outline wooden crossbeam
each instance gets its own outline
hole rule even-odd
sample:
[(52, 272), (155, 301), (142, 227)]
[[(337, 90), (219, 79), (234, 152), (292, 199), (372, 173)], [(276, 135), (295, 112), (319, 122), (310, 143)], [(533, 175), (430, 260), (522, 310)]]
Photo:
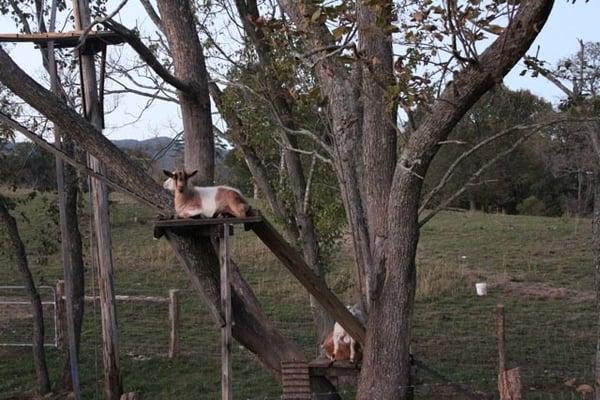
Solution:
[[(67, 32), (58, 32), (36, 33), (29, 34), (15, 33), (0, 33), (0, 42), (25, 42), (34, 43), (44, 47), (49, 42), (54, 42), (56, 48), (65, 48), (78, 46), (83, 31), (71, 31)], [(108, 44), (118, 44), (124, 42), (123, 38), (119, 35), (113, 32), (107, 31), (91, 31), (86, 34), (86, 42), (100, 42)]]
[(353, 316), (335, 294), (330, 290), (322, 279), (316, 275), (304, 260), (301, 254), (283, 238), (271, 224), (271, 223), (256, 211), (255, 215), (245, 218), (212, 218), (190, 219), (174, 219), (158, 220), (154, 222), (154, 238), (159, 238), (168, 230), (177, 234), (186, 231), (192, 234), (197, 232), (201, 234), (203, 228), (213, 225), (234, 224), (244, 224), (246, 228), (251, 229), (292, 274), (335, 320), (359, 343), (364, 344), (366, 333), (365, 328), (360, 321)]

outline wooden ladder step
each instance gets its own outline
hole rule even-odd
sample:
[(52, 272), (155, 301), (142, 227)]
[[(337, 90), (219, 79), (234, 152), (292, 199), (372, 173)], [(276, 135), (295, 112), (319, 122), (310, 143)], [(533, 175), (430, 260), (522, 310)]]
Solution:
[(293, 361), (285, 362), (285, 361), (281, 363), (282, 378), (283, 391), (282, 400), (311, 400), (310, 381), (308, 363), (300, 361)]

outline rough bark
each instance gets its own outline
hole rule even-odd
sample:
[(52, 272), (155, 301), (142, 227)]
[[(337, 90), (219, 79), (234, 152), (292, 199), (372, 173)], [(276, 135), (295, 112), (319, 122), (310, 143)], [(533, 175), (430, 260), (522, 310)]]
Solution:
[[(315, 69), (321, 88), (321, 93), (328, 98), (333, 127), (332, 134), (333, 163), (339, 182), (347, 218), (352, 236), (355, 255), (357, 283), (363, 299), (368, 298), (368, 289), (366, 285), (367, 272), (372, 263), (368, 225), (362, 199), (362, 182), (360, 176), (364, 169), (361, 165), (362, 121), (362, 109), (360, 99), (360, 89), (356, 85), (351, 74), (344, 65), (336, 62), (333, 57), (322, 57), (322, 53), (317, 53), (313, 58), (316, 62)], [(286, 0), (280, 2), (285, 11), (300, 31), (307, 35), (307, 48), (316, 49), (326, 48), (336, 43), (325, 25), (311, 22), (312, 11), (307, 3)]]
[[(368, 325), (368, 330), (358, 394), (358, 399), (406, 399), (409, 386), (410, 317), (413, 308), (416, 277), (415, 256), (419, 233), (417, 214), (422, 180), (438, 147), (437, 143), (445, 138), (463, 115), (481, 95), (502, 79), (527, 50), (544, 24), (553, 4), (553, 0), (528, 0), (520, 3), (519, 10), (508, 27), (480, 57), (478, 62), (457, 73), (430, 110), (417, 130), (412, 133), (397, 162), (386, 167), (394, 169), (387, 209), (372, 210), (386, 218), (387, 227), (383, 267), (374, 287), (367, 289), (373, 296)], [(334, 158), (355, 248), (359, 279), (364, 280), (374, 258), (381, 258), (372, 247), (369, 233), (365, 226), (376, 226), (375, 221), (368, 221), (367, 213), (355, 188), (359, 187), (359, 176), (368, 176), (376, 171), (366, 171), (373, 166), (358, 167), (353, 161), (358, 146), (355, 142), (368, 143), (371, 138), (362, 138), (361, 134), (375, 134), (368, 130), (358, 131), (363, 118), (354, 99), (350, 73), (332, 58), (317, 53), (313, 59), (322, 91), (328, 98), (333, 121)], [(326, 48), (333, 43), (331, 34), (323, 23), (311, 20), (312, 10), (310, 2), (282, 0), (280, 3), (298, 29), (305, 35), (307, 49)]]
[(386, 90), (394, 84), (392, 42), (391, 34), (382, 29), (391, 23), (392, 1), (376, 4), (360, 0), (357, 5), (359, 40), (359, 53), (363, 63), (361, 84), (362, 118), (363, 141), (362, 146), (362, 167), (365, 174), (359, 174), (362, 178), (364, 208), (367, 216), (371, 251), (373, 255), (373, 263), (366, 271), (367, 298), (363, 300), (369, 306), (373, 295), (377, 290), (376, 284), (378, 275), (383, 268), (385, 242), (387, 238), (387, 216), (380, 210), (386, 210), (393, 176), (393, 167), (396, 163), (397, 140), (395, 127), (396, 117), (394, 102), (387, 98)]
[[(77, 212), (78, 186), (78, 180), (74, 167), (64, 163), (60, 157), (55, 157), (56, 168), (59, 216), (59, 224), (61, 236), (61, 253), (63, 268), (68, 269), (70, 273), (64, 274), (71, 277), (71, 295), (76, 353), (78, 358), (84, 309), (84, 267), (82, 245)], [(57, 67), (53, 49), (49, 48), (47, 52), (47, 68), (50, 78), (52, 91), (63, 98), (64, 90), (62, 90), (58, 75)], [(67, 351), (62, 376), (57, 383), (57, 389), (64, 390), (73, 390), (70, 356)], [(72, 141), (64, 139), (58, 127), (54, 128), (55, 146), (73, 157), (75, 150)]]
[[(112, 175), (125, 188), (136, 193), (164, 215), (172, 214), (173, 206), (172, 197), (157, 183), (119, 149), (58, 97), (38, 84), (14, 63), (4, 50), (0, 47), (0, 81), (16, 94), (58, 126), (86, 151), (106, 163)], [(232, 265), (232, 292), (235, 307), (233, 333), (234, 337), (246, 346), (270, 370), (279, 375), (281, 357), (301, 357), (297, 346), (278, 332), (263, 314), (256, 298), (251, 289), (244, 280), (236, 266)], [(206, 303), (218, 308), (220, 300), (214, 293), (218, 293), (218, 288), (212, 279), (203, 279), (219, 270), (214, 251), (201, 243), (188, 242), (184, 237), (171, 242), (176, 254), (189, 275), (193, 285)], [(322, 386), (326, 392), (331, 386), (328, 381), (318, 378), (315, 383)]]
[(596, 400), (600, 400), (600, 171), (596, 170), (594, 176), (593, 182), (594, 188), (594, 197), (592, 223), (592, 245), (594, 260), (594, 277), (596, 296), (596, 316), (597, 320), (596, 335), (596, 351), (595, 355), (594, 384), (595, 393), (594, 398)]
[[(84, 312), (84, 267), (81, 237), (77, 212), (78, 190), (78, 181), (76, 171), (57, 157), (56, 161), (57, 187), (59, 195), (59, 223), (61, 234), (61, 255), (64, 268), (69, 268), (72, 281), (71, 303), (73, 304), (73, 318), (76, 353), (78, 356)], [(72, 390), (71, 367), (67, 351), (62, 376), (57, 384), (59, 389), (66, 390)], [(62, 150), (73, 156), (74, 144), (68, 140), (62, 140)], [(55, 129), (56, 144), (61, 143), (59, 129)]]
[(37, 390), (42, 396), (50, 392), (50, 381), (46, 362), (44, 344), (44, 324), (42, 303), (29, 268), (25, 249), (19, 233), (16, 221), (10, 214), (3, 199), (0, 197), (0, 221), (5, 228), (9, 239), (13, 249), (13, 257), (18, 266), (22, 281), (30, 298), (33, 316), (33, 333), (32, 337), (33, 345), (33, 354), (34, 364), (37, 381)]
[(525, 53), (543, 26), (553, 6), (553, 0), (529, 0), (521, 3), (519, 10), (511, 24), (481, 56), (477, 65), (473, 65), (455, 75), (455, 81), (446, 88), (416, 131), (411, 135), (395, 168), (387, 212), (388, 218), (388, 240), (386, 244), (385, 279), (376, 306), (371, 309), (368, 328), (363, 371), (360, 378), (358, 399), (382, 398), (406, 398), (409, 386), (409, 372), (410, 320), (413, 307), (416, 280), (415, 257), (419, 233), (417, 215), (422, 179), (439, 147), (437, 142), (444, 140), (466, 111), (487, 91), (503, 78)]
[(189, 0), (157, 0), (161, 21), (161, 28), (167, 39), (175, 70), (176, 77), (187, 83), (193, 89), (189, 91), (177, 91), (183, 122), (185, 147), (184, 154), (184, 164), (187, 169), (201, 171), (193, 178), (195, 184), (208, 185), (213, 183), (214, 175), (214, 138), (212, 130), (211, 107), (208, 86), (208, 79), (202, 47), (199, 40), (193, 11)]

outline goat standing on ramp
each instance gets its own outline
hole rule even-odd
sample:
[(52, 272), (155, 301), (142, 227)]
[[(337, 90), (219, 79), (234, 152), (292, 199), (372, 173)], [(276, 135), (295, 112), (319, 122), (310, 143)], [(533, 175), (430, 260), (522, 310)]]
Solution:
[(205, 187), (191, 186), (188, 184), (189, 178), (196, 174), (198, 170), (188, 173), (183, 169), (171, 172), (166, 170), (162, 170), (168, 178), (163, 185), (164, 188), (173, 192), (175, 199), (175, 209), (177, 218), (190, 218), (201, 216), (208, 218), (212, 218), (219, 214), (223, 215), (228, 214), (238, 218), (245, 218), (250, 208), (248, 203), (239, 190), (226, 186), (219, 186)]

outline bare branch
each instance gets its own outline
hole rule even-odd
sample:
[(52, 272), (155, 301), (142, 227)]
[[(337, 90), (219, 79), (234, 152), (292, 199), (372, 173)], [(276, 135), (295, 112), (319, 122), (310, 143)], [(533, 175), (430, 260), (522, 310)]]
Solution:
[(540, 66), (536, 59), (532, 57), (525, 57), (525, 62), (526, 66), (532, 69), (537, 72), (543, 76), (571, 99), (576, 99), (576, 93), (568, 88), (549, 70)]
[(138, 54), (143, 61), (145, 61), (152, 70), (169, 84), (182, 91), (190, 94), (194, 92), (193, 87), (175, 76), (163, 66), (161, 62), (156, 58), (152, 52), (140, 39), (136, 33), (117, 22), (113, 20), (108, 20), (103, 22), (103, 25), (120, 35)]
[(309, 151), (296, 148), (289, 146), (284, 146), (285, 149), (301, 154), (315, 156), (322, 161), (331, 165), (333, 165), (333, 164), (332, 160), (322, 155), (315, 151)]
[(543, 128), (563, 122), (567, 119), (557, 119), (549, 122), (526, 125), (517, 125), (504, 130), (481, 141), (455, 159), (439, 182), (425, 197), (419, 209), (419, 215), (423, 212), (429, 204), (432, 199), (448, 182), (453, 175), (458, 166), (470, 156), (478, 150), (487, 145), (507, 135), (515, 132), (536, 130), (534, 131), (536, 132)]
[(310, 167), (308, 176), (304, 195), (303, 208), (304, 212), (307, 213), (310, 199), (313, 178), (316, 165), (317, 158), (316, 154), (313, 154)]
[(84, 45), (87, 38), (94, 26), (104, 23), (112, 18), (124, 7), (128, 0), (122, 0), (120, 4), (110, 13), (104, 17), (96, 17), (89, 26), (87, 26), (85, 30), (81, 33), (78, 43), (74, 50), (78, 49)]
[(536, 132), (532, 132), (521, 137), (510, 147), (506, 150), (498, 154), (481, 167), (464, 183), (462, 187), (455, 192), (455, 193), (445, 200), (432, 211), (419, 221), (419, 227), (421, 227), (436, 215), (440, 211), (445, 208), (458, 197), (470, 186), (472, 186), (476, 179), (484, 172), (495, 163), (515, 150), (518, 146), (535, 133)]

